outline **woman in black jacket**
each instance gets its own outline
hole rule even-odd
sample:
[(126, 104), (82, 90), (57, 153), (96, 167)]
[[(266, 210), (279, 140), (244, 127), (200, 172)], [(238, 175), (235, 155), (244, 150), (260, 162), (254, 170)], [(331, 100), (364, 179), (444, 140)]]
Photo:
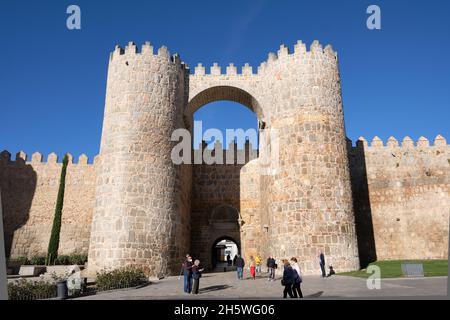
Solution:
[(202, 273), (204, 269), (201, 269), (199, 265), (200, 265), (200, 261), (199, 260), (195, 260), (194, 265), (193, 265), (191, 270), (192, 272), (193, 283), (192, 294), (198, 294), (199, 292), (199, 281), (202, 275), (200, 274)]
[(287, 259), (283, 259), (282, 261), (284, 265), (284, 268), (282, 282), (283, 287), (284, 285), (283, 298), (287, 298), (288, 294), (290, 298), (294, 298), (292, 291), (292, 286), (294, 285), (295, 279), (295, 272)]

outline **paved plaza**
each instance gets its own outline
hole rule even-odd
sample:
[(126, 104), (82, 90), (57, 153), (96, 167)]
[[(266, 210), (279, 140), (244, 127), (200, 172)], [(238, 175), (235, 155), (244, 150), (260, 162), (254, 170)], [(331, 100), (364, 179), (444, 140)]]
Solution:
[[(158, 299), (276, 299), (282, 298), (282, 288), (279, 277), (273, 282), (268, 282), (265, 274), (255, 280), (249, 279), (248, 272), (243, 280), (237, 280), (235, 272), (219, 273), (204, 274), (200, 281), (200, 295), (183, 294), (183, 278), (173, 277), (166, 278), (139, 289), (130, 289), (106, 292), (95, 295), (79, 298), (80, 299), (93, 299), (100, 300), (109, 299), (120, 300), (129, 299), (133, 300)], [(417, 297), (436, 296), (445, 296), (447, 292), (447, 277), (442, 277), (407, 279), (382, 279), (380, 290), (368, 290), (365, 279), (353, 277), (335, 276), (323, 279), (318, 276), (306, 276), (302, 285), (302, 290), (305, 298), (371, 298), (402, 297), (413, 296)]]

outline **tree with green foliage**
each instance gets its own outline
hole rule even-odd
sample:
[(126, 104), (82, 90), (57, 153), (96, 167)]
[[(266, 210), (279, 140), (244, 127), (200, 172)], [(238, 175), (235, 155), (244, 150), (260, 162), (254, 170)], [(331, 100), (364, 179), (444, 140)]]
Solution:
[(61, 174), (57, 199), (55, 211), (49, 244), (48, 247), (48, 251), (46, 260), (46, 264), (49, 265), (53, 264), (58, 255), (60, 236), (61, 224), (63, 204), (64, 201), (65, 185), (66, 172), (69, 158), (67, 154), (66, 154), (63, 159)]

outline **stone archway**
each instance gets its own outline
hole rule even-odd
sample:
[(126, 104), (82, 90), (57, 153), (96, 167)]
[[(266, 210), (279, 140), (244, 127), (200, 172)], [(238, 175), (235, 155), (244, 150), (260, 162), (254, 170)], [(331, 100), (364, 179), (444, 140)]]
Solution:
[[(218, 237), (212, 242), (211, 249), (211, 269), (214, 270), (218, 269), (219, 263), (217, 253), (218, 253), (217, 249), (217, 245), (225, 240), (225, 241), (233, 243), (237, 248), (236, 252), (232, 252), (230, 257), (232, 261), (236, 254), (241, 254), (241, 244), (240, 239), (233, 238), (232, 236), (227, 235), (223, 235)], [(226, 254), (226, 252), (222, 254), (223, 258)]]
[[(240, 163), (217, 165), (192, 165), (191, 220), (191, 252), (201, 260), (203, 265), (213, 268), (214, 264), (212, 250), (217, 237), (233, 239), (241, 251), (242, 243), (240, 225), (242, 218), (240, 214), (240, 205), (241, 201), (240, 192), (240, 172), (243, 166), (251, 159), (249, 155), (244, 164)], [(192, 130), (193, 116), (196, 111), (209, 103), (219, 101), (230, 101), (238, 103), (252, 111), (261, 124), (263, 113), (259, 103), (245, 83), (229, 83), (227, 79), (220, 77), (216, 79), (207, 77), (203, 80), (195, 75), (190, 77), (190, 98), (184, 113), (184, 120), (188, 129)], [(247, 144), (246, 147), (252, 148)], [(233, 218), (229, 217), (234, 214)]]
[(184, 113), (185, 117), (191, 117), (198, 109), (207, 104), (213, 102), (223, 100), (233, 101), (239, 103), (253, 111), (257, 115), (258, 119), (262, 119), (262, 110), (259, 103), (254, 96), (245, 90), (234, 86), (222, 85), (217, 86), (213, 86), (203, 90), (203, 91), (196, 93), (194, 92), (191, 97), (187, 107)]

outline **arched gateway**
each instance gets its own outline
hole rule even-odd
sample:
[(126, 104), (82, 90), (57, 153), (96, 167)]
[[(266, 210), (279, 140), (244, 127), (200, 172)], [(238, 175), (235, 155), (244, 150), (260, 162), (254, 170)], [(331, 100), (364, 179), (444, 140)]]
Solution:
[[(324, 49), (316, 40), (308, 51), (302, 42), (297, 43), (292, 54), (284, 45), (256, 70), (246, 64), (240, 73), (232, 63), (223, 73), (218, 65), (212, 66), (208, 74), (202, 65), (197, 66), (193, 75), (178, 56), (170, 56), (165, 47), (160, 48), (156, 55), (149, 43), (144, 44), (140, 53), (132, 42), (124, 50), (117, 46), (110, 58), (103, 129), (97, 175), (97, 186), (89, 255), (89, 271), (133, 265), (143, 266), (150, 276), (176, 274), (185, 254), (201, 244), (192, 209), (196, 204), (193, 198), (195, 167), (189, 164), (175, 165), (171, 160), (171, 151), (176, 143), (170, 140), (173, 130), (181, 128), (192, 129), (192, 114), (203, 105), (216, 100), (231, 100), (241, 103), (254, 111), (264, 128), (276, 132), (279, 148), (278, 161), (272, 164), (276, 170), (262, 171), (260, 159), (255, 159), (238, 168), (241, 174), (233, 186), (238, 197), (230, 205), (238, 209), (240, 215), (239, 232), (242, 253), (246, 258), (257, 253), (281, 258), (295, 256), (300, 259), (304, 273), (312, 273), (317, 271), (317, 251), (323, 250), (334, 267), (341, 271), (354, 270), (359, 266), (352, 204), (337, 55), (329, 45)], [(209, 250), (211, 244), (203, 243), (205, 250)]]

